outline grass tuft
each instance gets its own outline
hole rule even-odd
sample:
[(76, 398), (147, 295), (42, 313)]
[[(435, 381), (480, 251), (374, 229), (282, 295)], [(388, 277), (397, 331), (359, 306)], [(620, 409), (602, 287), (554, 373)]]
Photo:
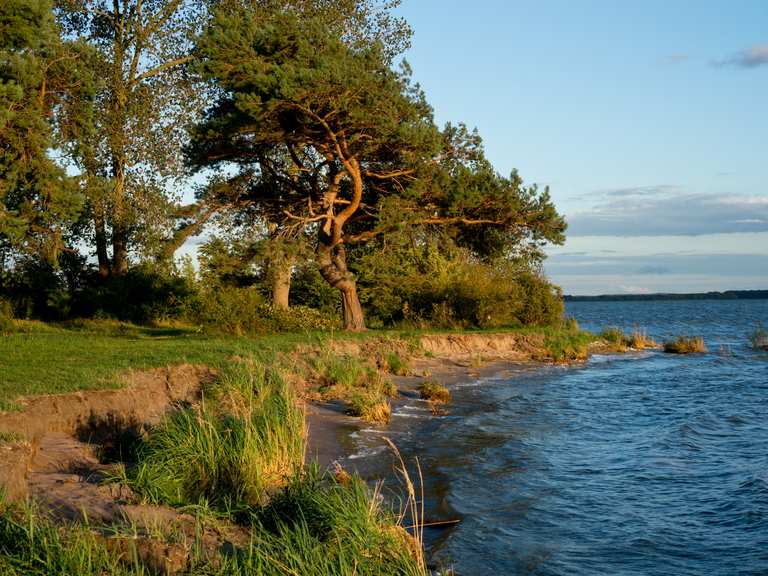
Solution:
[(436, 403), (448, 403), (451, 399), (450, 391), (443, 385), (437, 382), (431, 380), (427, 380), (420, 385), (418, 389), (420, 393), (421, 398)]
[(114, 552), (107, 549), (100, 538), (84, 524), (70, 524), (59, 527), (43, 517), (32, 505), (12, 506), (0, 500), (0, 573), (4, 576), (100, 576), (108, 574), (114, 576), (142, 576), (147, 573), (142, 565), (135, 559), (135, 555)]
[(397, 352), (388, 352), (385, 358), (387, 371), (392, 374), (402, 376), (409, 376), (409, 368)]
[(679, 336), (674, 340), (665, 342), (663, 346), (664, 352), (668, 353), (679, 354), (702, 353), (708, 352), (702, 337), (688, 336)]
[(303, 464), (305, 431), (304, 415), (292, 391), (275, 371), (246, 363), (237, 363), (228, 367), (199, 409), (183, 408), (171, 414), (151, 432), (138, 451), (138, 464), (130, 473), (128, 484), (152, 503), (164, 503), (178, 506), (199, 503), (202, 499), (226, 510), (265, 503), (270, 494), (280, 488)]
[(391, 419), (391, 406), (388, 399), (384, 398), (379, 394), (366, 391), (360, 391), (353, 394), (348, 401), (348, 413), (373, 423), (388, 423)]

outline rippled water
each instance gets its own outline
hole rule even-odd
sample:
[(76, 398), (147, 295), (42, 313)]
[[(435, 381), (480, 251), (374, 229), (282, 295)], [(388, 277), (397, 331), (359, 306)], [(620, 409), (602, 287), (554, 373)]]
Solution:
[(571, 303), (567, 310), (585, 329), (598, 330), (611, 324), (630, 330), (636, 323), (659, 340), (678, 334), (702, 335), (711, 352), (705, 355), (675, 356), (657, 352), (594, 358), (582, 367), (519, 368), (483, 381), (468, 382), (456, 388), (450, 416), (411, 420), (417, 424), (403, 424), (424, 408), (413, 404), (395, 417), (393, 433), (407, 436), (406, 457), (418, 456), (425, 473), (427, 520), (462, 519), (450, 529), (426, 529), (431, 560), (453, 566), (459, 575), (594, 575), (599, 574), (768, 575), (768, 355), (750, 350), (748, 336), (759, 320), (768, 326), (768, 301), (688, 301), (684, 302), (643, 302)]

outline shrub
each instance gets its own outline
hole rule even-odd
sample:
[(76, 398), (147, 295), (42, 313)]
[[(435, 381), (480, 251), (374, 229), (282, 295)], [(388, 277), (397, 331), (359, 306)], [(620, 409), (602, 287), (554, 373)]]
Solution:
[(209, 331), (238, 335), (278, 332), (292, 332), (323, 331), (335, 328), (338, 324), (337, 320), (317, 310), (303, 306), (296, 306), (285, 310), (266, 303), (263, 296), (256, 287), (239, 287), (222, 285), (203, 290), (191, 299), (187, 306), (186, 315), (187, 320)]
[(198, 292), (187, 304), (185, 314), (187, 320), (209, 331), (238, 335), (243, 335), (247, 333), (263, 333), (267, 331), (267, 324), (262, 316), (257, 312), (264, 304), (263, 296), (254, 287), (242, 288), (227, 286), (218, 286)]
[(432, 402), (441, 403), (446, 403), (450, 402), (451, 396), (450, 391), (443, 385), (434, 381), (427, 380), (420, 385), (418, 389), (420, 393), (421, 398)]
[(549, 325), (559, 323), (564, 313), (561, 292), (527, 263), (500, 259), (490, 262), (480, 261), (467, 250), (458, 247), (448, 238), (421, 238), (416, 241), (395, 236), (388, 238), (387, 248), (370, 246), (356, 254), (351, 263), (359, 279), (361, 298), (371, 318), (387, 325), (400, 324), (407, 326), (435, 326), (451, 328), (474, 327), (488, 328), (517, 325)]
[(665, 342), (663, 346), (664, 352), (678, 354), (703, 353), (707, 351), (704, 341), (702, 337), (684, 336), (678, 336), (675, 340)]

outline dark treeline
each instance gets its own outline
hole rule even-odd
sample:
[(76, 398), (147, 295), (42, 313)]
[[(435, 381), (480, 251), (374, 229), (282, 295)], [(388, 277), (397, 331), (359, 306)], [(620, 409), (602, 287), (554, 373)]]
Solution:
[[(397, 0), (4, 0), (0, 6), (0, 296), (7, 314), (44, 320), (97, 317), (144, 322), (178, 320), (235, 332), (329, 327), (339, 319), (346, 330), (392, 324), (471, 326), (551, 323), (562, 311), (561, 294), (542, 274), (543, 245), (564, 242), (565, 222), (551, 202), (548, 190), (525, 184), (517, 172), (501, 176), (486, 159), (480, 136), (460, 123), (436, 126), (431, 108), (402, 57), (409, 44), (412, 29), (393, 13)], [(199, 267), (177, 253), (192, 237), (198, 237)]]
[(768, 299), (768, 290), (730, 290), (722, 292), (690, 293), (686, 294), (678, 293), (631, 294), (584, 296), (567, 295), (563, 297), (565, 301), (640, 301), (665, 300), (732, 300), (755, 299)]

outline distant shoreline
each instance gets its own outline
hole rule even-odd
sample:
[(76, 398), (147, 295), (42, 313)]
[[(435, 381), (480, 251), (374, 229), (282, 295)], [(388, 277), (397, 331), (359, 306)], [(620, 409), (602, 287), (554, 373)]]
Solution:
[(730, 290), (722, 292), (690, 293), (683, 294), (677, 293), (630, 294), (615, 294), (584, 296), (585, 295), (565, 295), (563, 299), (567, 302), (592, 301), (652, 301), (675, 300), (745, 300), (768, 299), (768, 290)]

